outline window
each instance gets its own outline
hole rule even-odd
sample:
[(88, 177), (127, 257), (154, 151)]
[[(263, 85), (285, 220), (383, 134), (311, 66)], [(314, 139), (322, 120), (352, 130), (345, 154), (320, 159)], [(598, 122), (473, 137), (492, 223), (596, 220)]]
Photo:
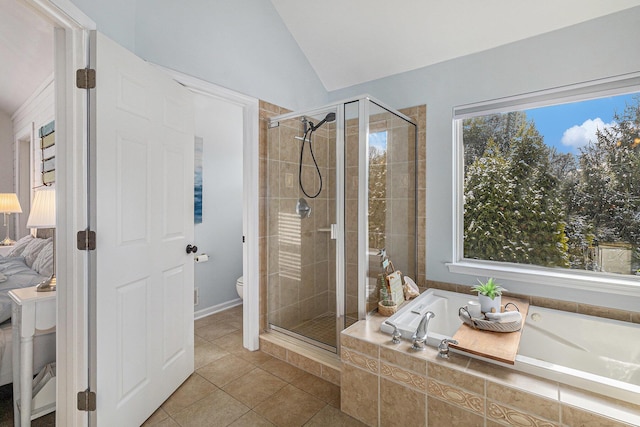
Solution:
[(477, 265), (471, 273), (478, 274), (478, 267), (497, 271), (484, 274), (505, 277), (521, 279), (520, 273), (530, 276), (561, 276), (563, 281), (572, 275), (586, 281), (604, 277), (621, 278), (610, 274), (624, 275), (629, 284), (640, 286), (640, 229), (640, 92), (637, 87), (606, 91), (608, 96), (602, 96), (600, 85), (583, 88), (578, 101), (567, 102), (562, 93), (549, 93), (532, 103), (525, 97), (499, 105), (475, 106), (459, 109), (455, 118), (459, 151), (457, 252), (453, 264)]

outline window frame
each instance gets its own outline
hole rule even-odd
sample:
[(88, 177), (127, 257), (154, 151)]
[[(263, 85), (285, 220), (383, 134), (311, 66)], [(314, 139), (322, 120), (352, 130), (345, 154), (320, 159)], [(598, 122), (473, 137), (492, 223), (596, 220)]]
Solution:
[(446, 264), (449, 272), (480, 277), (491, 277), (531, 284), (549, 286), (561, 289), (591, 291), (601, 293), (634, 296), (640, 296), (640, 277), (629, 275), (545, 267), (533, 265), (472, 259), (464, 258), (464, 163), (463, 120), (479, 116), (512, 111), (522, 111), (535, 108), (569, 103), (604, 97), (640, 92), (640, 72), (638, 72), (535, 92), (482, 102), (457, 106), (453, 108), (452, 126), (453, 148), (453, 216), (453, 245), (452, 262)]

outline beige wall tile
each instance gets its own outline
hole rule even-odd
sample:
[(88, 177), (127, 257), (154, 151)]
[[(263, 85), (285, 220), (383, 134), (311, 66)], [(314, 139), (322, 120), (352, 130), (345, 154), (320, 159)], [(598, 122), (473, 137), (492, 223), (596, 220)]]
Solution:
[(303, 370), (316, 376), (320, 377), (322, 369), (320, 363), (305, 356), (301, 355), (289, 350), (287, 353), (287, 361), (293, 365), (298, 367)]
[(366, 355), (361, 354), (351, 350), (345, 347), (341, 347), (341, 358), (343, 362), (343, 370), (346, 363), (347, 364), (351, 364), (357, 366), (362, 369), (364, 369), (372, 373), (379, 374), (379, 363), (378, 358), (374, 359)]
[(378, 376), (344, 363), (342, 372), (341, 401), (341, 410), (351, 416), (368, 425), (373, 426), (378, 425)]
[(380, 426), (426, 426), (426, 396), (424, 393), (409, 389), (406, 387), (385, 379), (381, 377), (380, 382)]
[(467, 372), (484, 376), (488, 381), (524, 391), (542, 397), (553, 400), (558, 399), (558, 383), (550, 381), (534, 376), (526, 374), (510, 369), (475, 359), (471, 359)]
[(323, 364), (322, 368), (321, 377), (326, 380), (336, 385), (341, 386), (341, 370)]
[(547, 420), (541, 419), (527, 413), (493, 402), (488, 402), (487, 407), (487, 419), (491, 418), (500, 421), (509, 425), (527, 427), (559, 427), (558, 423), (551, 422)]
[(631, 319), (631, 312), (605, 307), (601, 307), (585, 304), (578, 304), (577, 313), (601, 317), (629, 322)]
[(630, 424), (623, 423), (598, 415), (566, 405), (562, 405), (562, 425), (564, 426), (595, 427), (629, 427)]
[(401, 383), (406, 387), (410, 387), (416, 389), (421, 392), (426, 392), (426, 377), (406, 370), (398, 367), (381, 363), (380, 366), (380, 373), (381, 377), (386, 377)]
[(344, 334), (341, 334), (341, 345), (348, 348), (367, 355), (368, 356), (377, 359), (378, 357), (378, 345), (362, 340), (356, 338), (352, 336)]
[(459, 407), (444, 402), (429, 395), (427, 401), (427, 419), (429, 427), (457, 426), (472, 427), (484, 427), (484, 418), (477, 414), (470, 412)]
[(427, 374), (427, 364), (426, 360), (412, 356), (405, 351), (385, 346), (380, 346), (380, 360), (407, 369), (423, 376)]
[(487, 381), (486, 397), (493, 400), (521, 409), (531, 414), (553, 421), (559, 421), (559, 404), (557, 400), (545, 399), (529, 393)]
[(480, 415), (484, 415), (485, 407), (485, 400), (483, 396), (468, 392), (460, 388), (456, 387), (428, 378), (427, 383), (427, 388), (429, 397), (434, 396), (451, 404), (469, 411), (472, 411)]
[(452, 369), (441, 364), (437, 364), (429, 362), (428, 365), (428, 377), (439, 381), (440, 382), (448, 383), (480, 395), (484, 395), (485, 391), (485, 382), (484, 378), (468, 374), (456, 369)]
[(547, 298), (532, 296), (532, 305), (554, 309), (571, 312), (576, 312), (578, 305), (576, 302), (556, 300)]
[(278, 345), (264, 339), (260, 339), (260, 350), (270, 355), (282, 360), (286, 360), (286, 349)]

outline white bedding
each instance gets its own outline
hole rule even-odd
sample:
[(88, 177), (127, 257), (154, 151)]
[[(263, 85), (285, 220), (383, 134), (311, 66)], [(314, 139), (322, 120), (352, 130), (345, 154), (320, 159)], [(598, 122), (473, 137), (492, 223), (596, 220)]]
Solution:
[[(11, 301), (8, 295), (9, 290), (34, 286), (49, 276), (52, 270), (53, 246), (51, 239), (44, 239), (34, 238), (28, 235), (17, 242), (13, 249), (7, 257), (0, 256), (0, 272), (7, 280), (0, 280), (0, 386), (13, 382), (12, 351)], [(33, 372), (36, 373), (48, 363), (55, 361), (55, 332), (34, 337), (34, 360)]]

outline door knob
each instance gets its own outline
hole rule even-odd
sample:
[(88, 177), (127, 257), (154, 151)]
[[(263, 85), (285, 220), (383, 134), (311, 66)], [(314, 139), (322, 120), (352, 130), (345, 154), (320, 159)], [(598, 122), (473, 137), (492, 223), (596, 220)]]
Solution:
[(186, 248), (186, 253), (188, 254), (192, 253), (196, 253), (198, 250), (197, 246), (189, 244)]

